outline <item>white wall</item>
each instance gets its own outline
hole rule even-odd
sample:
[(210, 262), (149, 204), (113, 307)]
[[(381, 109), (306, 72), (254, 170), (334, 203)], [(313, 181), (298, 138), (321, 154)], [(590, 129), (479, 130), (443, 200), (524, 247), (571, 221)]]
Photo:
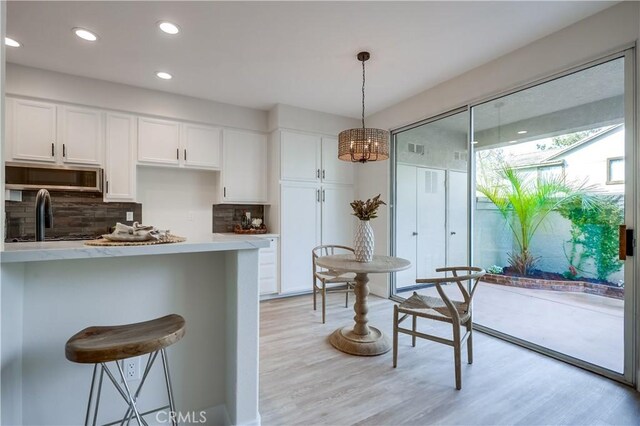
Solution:
[[(367, 120), (369, 126), (393, 129), (463, 106), (474, 101), (504, 91), (607, 54), (636, 42), (640, 34), (640, 26), (638, 22), (640, 4), (636, 2), (623, 2), (595, 15), (532, 43), (522, 48), (443, 83), (371, 116)], [(390, 165), (386, 162), (368, 164), (359, 168), (357, 189), (362, 198), (368, 194), (381, 192), (385, 200), (389, 199), (390, 177)], [(388, 210), (384, 209), (377, 220), (372, 222), (376, 238), (376, 251), (381, 255), (389, 252), (389, 219)], [(388, 296), (388, 277), (376, 276), (371, 281), (371, 291), (381, 296)]]
[(138, 203), (142, 203), (142, 215), (144, 223), (153, 225), (163, 229), (170, 229), (174, 234), (187, 237), (212, 233), (212, 207), (217, 189), (215, 183), (219, 172), (155, 167), (138, 167), (137, 192)]
[(8, 63), (6, 69), (6, 94), (38, 98), (148, 115), (152, 115), (215, 125), (260, 131), (267, 131), (267, 112), (259, 110), (147, 89), (89, 78), (82, 77)]
[(347, 117), (281, 104), (278, 104), (269, 111), (268, 124), (269, 131), (273, 131), (277, 129), (289, 129), (337, 136), (340, 131), (355, 127), (360, 127), (361, 123), (358, 119)]

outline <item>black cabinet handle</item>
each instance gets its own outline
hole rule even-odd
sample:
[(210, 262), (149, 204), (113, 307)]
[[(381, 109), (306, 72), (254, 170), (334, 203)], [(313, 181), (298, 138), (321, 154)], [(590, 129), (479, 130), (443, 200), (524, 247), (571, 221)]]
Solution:
[(63, 144), (63, 157), (67, 158), (66, 157), (66, 144)]
[(51, 146), (51, 156), (54, 157), (55, 157), (55, 145), (52, 141)]
[(320, 177), (320, 169), (317, 169), (317, 171), (316, 175), (319, 180)]
[(109, 191), (109, 182), (107, 179), (106, 184), (106, 192), (108, 195)]
[(322, 173), (322, 179), (325, 179), (326, 175), (325, 177), (325, 171), (323, 168)]
[(176, 152), (176, 159), (179, 160), (179, 150), (177, 147)]
[(323, 188), (322, 193), (322, 201), (325, 202), (325, 191)]
[(319, 189), (315, 192), (317, 192), (317, 197), (316, 195), (317, 202), (320, 202), (320, 191)]
[(184, 160), (186, 163), (187, 159), (187, 151), (188, 150), (184, 149)]
[(223, 190), (223, 196), (226, 197), (226, 187), (224, 187)]

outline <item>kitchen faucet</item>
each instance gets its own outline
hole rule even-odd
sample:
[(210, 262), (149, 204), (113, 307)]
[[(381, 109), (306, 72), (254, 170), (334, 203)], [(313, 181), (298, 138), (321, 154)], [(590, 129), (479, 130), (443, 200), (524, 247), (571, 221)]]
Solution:
[(51, 200), (49, 192), (45, 189), (40, 189), (36, 196), (36, 204), (35, 208), (36, 212), (36, 241), (44, 241), (45, 237), (45, 228), (51, 228), (53, 224), (53, 214)]

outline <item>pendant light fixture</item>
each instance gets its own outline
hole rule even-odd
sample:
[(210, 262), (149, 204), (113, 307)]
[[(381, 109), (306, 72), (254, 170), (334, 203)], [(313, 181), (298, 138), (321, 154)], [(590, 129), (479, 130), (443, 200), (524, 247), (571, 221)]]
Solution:
[(371, 128), (366, 128), (364, 120), (365, 112), (365, 63), (370, 57), (370, 52), (361, 52), (357, 54), (357, 59), (362, 62), (362, 127), (345, 130), (341, 132), (338, 137), (338, 157), (340, 160), (364, 163), (371, 161), (379, 161), (389, 159), (389, 133), (387, 130)]

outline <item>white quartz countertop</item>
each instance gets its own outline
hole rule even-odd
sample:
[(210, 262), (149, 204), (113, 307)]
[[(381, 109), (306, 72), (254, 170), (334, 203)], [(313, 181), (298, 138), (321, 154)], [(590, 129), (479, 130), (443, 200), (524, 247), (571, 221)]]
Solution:
[(181, 243), (162, 244), (139, 246), (118, 246), (104, 247), (88, 246), (82, 241), (60, 241), (42, 242), (4, 243), (4, 250), (0, 252), (0, 263), (9, 263), (96, 258), (189, 253), (256, 249), (268, 247), (269, 243), (263, 238), (252, 236), (229, 234), (208, 234), (198, 237), (192, 237)]
[[(275, 233), (268, 233), (264, 234), (255, 234), (249, 236), (260, 238), (279, 238), (280, 235)], [(243, 234), (238, 234), (231, 232), (227, 233), (214, 233), (214, 235), (228, 236), (229, 235), (241, 235)]]

